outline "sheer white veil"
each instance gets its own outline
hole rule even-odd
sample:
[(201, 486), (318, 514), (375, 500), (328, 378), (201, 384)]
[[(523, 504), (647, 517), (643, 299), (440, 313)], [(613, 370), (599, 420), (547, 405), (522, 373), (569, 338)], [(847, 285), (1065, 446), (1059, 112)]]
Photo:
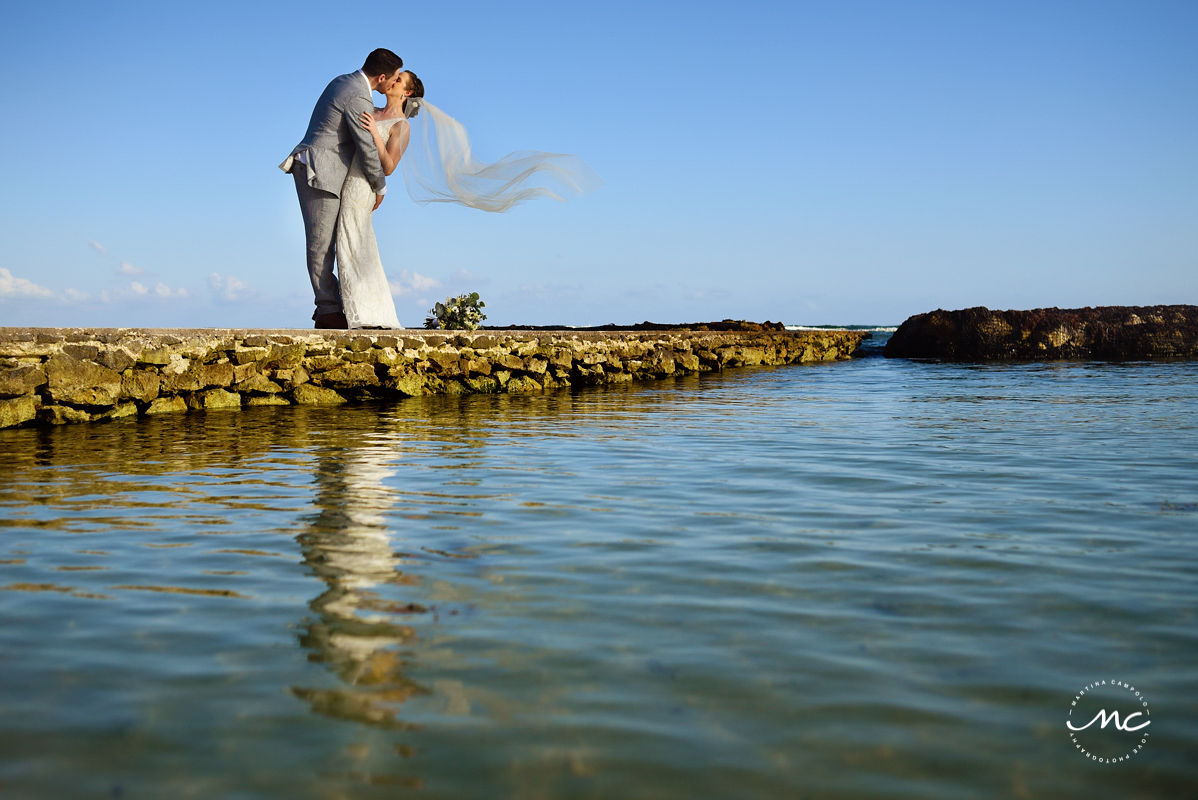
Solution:
[(560, 201), (593, 189), (603, 182), (578, 156), (535, 151), (517, 151), (489, 164), (474, 160), (466, 130), (457, 120), (423, 98), (409, 98), (409, 104), (416, 103), (417, 113), (409, 118), (411, 132), (409, 145), (400, 162), (409, 196), (417, 203), (455, 203), (491, 212), (502, 212), (533, 197), (545, 196)]

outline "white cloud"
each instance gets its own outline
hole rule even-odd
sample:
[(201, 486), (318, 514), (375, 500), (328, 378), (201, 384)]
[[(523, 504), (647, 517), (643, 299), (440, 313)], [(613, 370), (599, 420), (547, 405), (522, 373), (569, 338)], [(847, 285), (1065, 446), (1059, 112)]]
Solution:
[(176, 289), (172, 289), (160, 281), (155, 287), (154, 291), (157, 296), (163, 298), (183, 298), (188, 297), (190, 293), (187, 289), (181, 287)]
[(463, 284), (471, 286), (471, 290), (490, 285), (490, 279), (486, 277), (478, 275), (465, 268), (460, 268), (453, 273), (451, 277), (454, 283), (459, 285)]
[(434, 278), (406, 270), (402, 270), (398, 280), (389, 280), (389, 286), (393, 296), (398, 297), (423, 294), (441, 286), (441, 282)]
[[(127, 287), (101, 290), (96, 294), (96, 302), (104, 304), (119, 304), (133, 300), (143, 301), (183, 299), (190, 296), (191, 292), (184, 288), (174, 289), (160, 282), (152, 288), (138, 281), (130, 281)], [(88, 293), (73, 289), (67, 289), (62, 294), (62, 299), (68, 302), (79, 302), (90, 301), (91, 297)]]
[(30, 298), (53, 299), (56, 294), (51, 290), (34, 283), (26, 279), (15, 277), (7, 268), (0, 268), (0, 298)]
[(218, 298), (228, 301), (235, 301), (244, 299), (250, 288), (248, 283), (234, 276), (223, 276), (219, 273), (210, 273), (208, 284), (211, 290)]
[(411, 285), (414, 291), (426, 291), (442, 286), (441, 282), (431, 277), (422, 275), (418, 273), (412, 273), (411, 278)]
[(88, 245), (102, 255), (106, 255), (107, 251), (105, 247), (101, 244), (93, 240), (88, 240)]
[(131, 276), (144, 274), (144, 270), (137, 267), (128, 262), (122, 262), (117, 269), (118, 274)]

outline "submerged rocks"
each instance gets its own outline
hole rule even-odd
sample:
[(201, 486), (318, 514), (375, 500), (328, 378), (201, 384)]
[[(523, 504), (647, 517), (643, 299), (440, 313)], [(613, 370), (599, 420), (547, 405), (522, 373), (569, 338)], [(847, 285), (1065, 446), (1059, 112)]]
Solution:
[(1137, 307), (1115, 306), (1074, 309), (1047, 309), (994, 311), (981, 307), (952, 311), (939, 310), (911, 317), (892, 335), (884, 350), (885, 357), (937, 359), (951, 361), (1038, 360), (1133, 360), (1198, 358), (1198, 305), (1174, 305)]
[(718, 330), (461, 332), (404, 331), (402, 336), (352, 331), (274, 331), (99, 329), (0, 329), (0, 428), (34, 423), (61, 424), (140, 416), (273, 405), (336, 405), (360, 398), (399, 398), (431, 394), (526, 393), (568, 387), (626, 382), (747, 365), (775, 365), (849, 358), (868, 334), (849, 331), (785, 331), (766, 325)]

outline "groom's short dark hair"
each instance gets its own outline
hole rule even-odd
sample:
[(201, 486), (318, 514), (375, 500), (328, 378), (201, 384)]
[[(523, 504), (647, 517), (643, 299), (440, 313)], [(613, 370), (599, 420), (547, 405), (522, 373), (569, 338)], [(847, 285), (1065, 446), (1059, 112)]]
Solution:
[(368, 77), (375, 77), (381, 75), (391, 75), (403, 67), (403, 61), (396, 53), (384, 48), (379, 48), (371, 52), (365, 60), (362, 70)]

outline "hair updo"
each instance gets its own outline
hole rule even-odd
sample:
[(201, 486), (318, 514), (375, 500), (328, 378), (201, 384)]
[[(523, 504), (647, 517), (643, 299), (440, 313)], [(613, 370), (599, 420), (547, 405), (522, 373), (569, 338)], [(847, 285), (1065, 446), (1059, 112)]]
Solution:
[(419, 112), (421, 103), (411, 102), (413, 98), (423, 98), (425, 95), (424, 85), (420, 78), (413, 72), (407, 70), (407, 74), (411, 77), (412, 93), (409, 98), (405, 98), (403, 106), (403, 111), (405, 118), (414, 118)]

